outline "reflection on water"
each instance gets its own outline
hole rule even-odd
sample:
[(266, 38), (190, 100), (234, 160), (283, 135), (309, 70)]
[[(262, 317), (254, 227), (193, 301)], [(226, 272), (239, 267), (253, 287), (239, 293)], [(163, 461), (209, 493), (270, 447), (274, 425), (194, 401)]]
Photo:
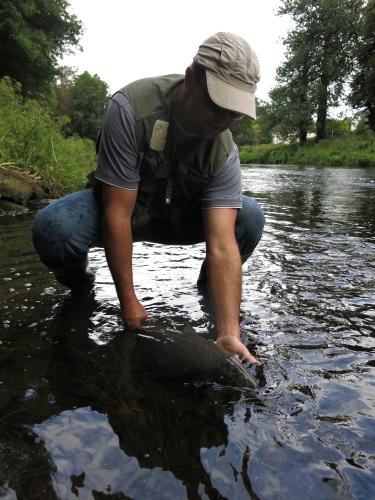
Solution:
[(128, 456), (120, 449), (118, 436), (114, 433), (106, 417), (88, 408), (79, 409), (65, 411), (47, 423), (36, 425), (33, 430), (43, 441), (57, 469), (53, 477), (54, 488), (59, 498), (70, 499), (80, 498), (85, 499), (91, 498), (94, 492), (106, 491), (112, 494), (122, 492), (128, 497), (136, 499), (187, 499), (187, 492), (181, 481), (177, 480), (171, 472), (164, 471), (159, 467), (149, 468), (140, 468), (137, 458)]
[[(252, 499), (347, 499), (370, 498), (375, 486), (375, 329), (374, 324), (375, 310), (375, 172), (367, 170), (263, 167), (243, 168), (243, 188), (261, 203), (268, 221), (261, 243), (244, 268), (241, 319), (243, 338), (253, 353), (264, 362), (262, 370), (251, 370), (261, 383), (258, 391), (242, 391), (213, 384), (195, 384), (169, 378), (146, 362), (134, 336), (123, 333), (115, 291), (102, 250), (91, 251), (92, 263), (97, 275), (95, 294), (90, 300), (73, 300), (40, 263), (30, 241), (31, 216), (2, 217), (0, 283), (0, 498), (13, 499), (127, 498)], [(187, 321), (207, 339), (215, 336), (210, 302), (198, 292), (195, 283), (204, 253), (204, 245), (176, 248), (137, 243), (134, 250), (134, 277), (137, 293), (151, 315), (171, 327), (182, 329)]]

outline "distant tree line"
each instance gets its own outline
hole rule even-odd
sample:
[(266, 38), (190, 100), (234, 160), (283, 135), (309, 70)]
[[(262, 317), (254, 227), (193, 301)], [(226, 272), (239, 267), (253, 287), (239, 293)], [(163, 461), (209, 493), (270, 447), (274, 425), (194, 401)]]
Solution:
[[(236, 122), (232, 129), (234, 139), (239, 146), (269, 143), (275, 134), (282, 140), (298, 140), (301, 146), (305, 143), (309, 133), (315, 133), (317, 141), (333, 134), (341, 134), (351, 126), (348, 120), (332, 120), (331, 111), (343, 104), (350, 105), (362, 115), (361, 127), (375, 130), (375, 0), (282, 0), (277, 15), (289, 15), (294, 24), (283, 41), (285, 48), (285, 59), (277, 69), (276, 86), (271, 90), (268, 101), (257, 101), (257, 121), (246, 118)], [(0, 79), (7, 77), (20, 84), (23, 98), (39, 100), (48, 105), (52, 114), (68, 117), (61, 131), (68, 137), (75, 135), (95, 140), (102, 120), (104, 106), (109, 97), (109, 86), (96, 75), (91, 75), (86, 71), (79, 76), (74, 68), (58, 65), (59, 58), (80, 49), (79, 40), (84, 30), (82, 22), (69, 12), (70, 5), (67, 0), (0, 0)]]

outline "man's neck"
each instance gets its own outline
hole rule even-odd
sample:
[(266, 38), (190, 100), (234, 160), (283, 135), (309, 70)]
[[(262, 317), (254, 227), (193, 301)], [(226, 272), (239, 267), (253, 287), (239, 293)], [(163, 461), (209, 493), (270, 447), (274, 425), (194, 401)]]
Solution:
[(190, 134), (186, 132), (178, 122), (176, 118), (174, 111), (173, 114), (173, 118), (176, 125), (181, 131), (185, 136), (192, 138), (196, 137), (196, 135)]
[(176, 124), (181, 130), (184, 134), (188, 136), (194, 137), (196, 136), (186, 131), (187, 127), (185, 124), (184, 102), (186, 98), (185, 89), (183, 83), (177, 91), (175, 98), (173, 110), (173, 117)]

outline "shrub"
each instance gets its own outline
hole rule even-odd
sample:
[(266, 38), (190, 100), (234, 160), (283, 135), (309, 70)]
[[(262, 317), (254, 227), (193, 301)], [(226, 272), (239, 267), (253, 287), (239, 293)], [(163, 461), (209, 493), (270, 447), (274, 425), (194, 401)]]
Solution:
[(11, 169), (25, 172), (36, 178), (41, 178), (66, 192), (75, 191), (84, 187), (87, 173), (95, 169), (96, 155), (93, 141), (87, 139), (83, 140), (76, 136), (69, 138), (65, 138), (61, 131), (67, 122), (67, 118), (54, 116), (49, 103), (42, 100), (26, 99), (22, 97), (20, 84), (12, 82), (9, 77), (4, 77), (0, 82), (0, 164)]
[(309, 140), (303, 147), (296, 146), (296, 143), (286, 144), (251, 146), (240, 148), (240, 161), (244, 164), (286, 164), (330, 166), (375, 167), (375, 137), (373, 132), (367, 130), (362, 134), (350, 133), (348, 134), (323, 140), (318, 143)]

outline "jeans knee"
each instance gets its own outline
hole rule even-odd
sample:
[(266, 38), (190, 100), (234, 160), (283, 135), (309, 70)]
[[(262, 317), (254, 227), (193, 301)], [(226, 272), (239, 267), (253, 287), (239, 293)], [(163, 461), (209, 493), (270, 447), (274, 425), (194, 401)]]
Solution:
[(37, 216), (32, 229), (34, 246), (41, 259), (48, 267), (57, 268), (75, 265), (83, 260), (91, 247), (100, 242), (101, 230), (101, 213), (97, 202), (93, 196), (90, 190), (71, 194), (52, 203), (43, 209)]
[(39, 212), (34, 221), (32, 228), (32, 232), (33, 242), (35, 249), (43, 263), (50, 267), (55, 266), (58, 264), (61, 257), (65, 252), (65, 246), (69, 239), (67, 234), (64, 234), (66, 227), (62, 221), (56, 219), (52, 204), (46, 207)]
[(248, 255), (255, 249), (261, 238), (265, 223), (265, 218), (263, 210), (255, 200), (247, 196), (243, 196), (242, 209), (239, 210), (236, 221), (236, 236), (240, 249), (241, 255)]

